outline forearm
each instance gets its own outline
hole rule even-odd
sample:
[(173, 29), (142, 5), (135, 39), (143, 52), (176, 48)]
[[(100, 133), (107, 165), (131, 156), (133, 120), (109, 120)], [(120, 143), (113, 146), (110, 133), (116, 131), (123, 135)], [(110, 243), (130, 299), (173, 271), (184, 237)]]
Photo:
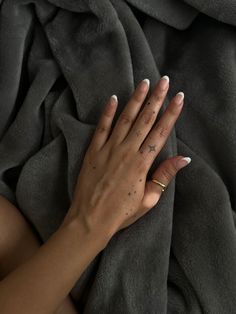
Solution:
[[(31, 257), (26, 256), (29, 251), (25, 252), (20, 252), (21, 257), (17, 251), (16, 253), (9, 258), (7, 258), (3, 260), (1, 260), (1, 266), (3, 266), (3, 268), (1, 274), (1, 279), (5, 277), (15, 269), (21, 265), (23, 263), (29, 258)], [(56, 312), (52, 313), (53, 314), (80, 314), (76, 309), (70, 296), (70, 294), (67, 295), (67, 296), (62, 302)], [(37, 251), (40, 246), (38, 244)], [(36, 253), (35, 249), (34, 251), (35, 251), (32, 255)], [(16, 258), (13, 257), (17, 256), (16, 257)]]
[(77, 219), (68, 224), (65, 224), (56, 231), (38, 250), (32, 257), (13, 271), (0, 282), (0, 306), (2, 314), (9, 314), (14, 313), (21, 314), (54, 314), (62, 302), (66, 297), (82, 273), (99, 252), (106, 246), (106, 242), (96, 234), (87, 233)]
[[(1, 231), (0, 246), (0, 281), (4, 278), (15, 269), (32, 257), (38, 250), (42, 244), (42, 242), (38, 236), (34, 231), (31, 226), (23, 216), (19, 209), (18, 209), (4, 197), (0, 195), (0, 227)], [(66, 298), (62, 302), (59, 307), (57, 311), (51, 314), (79, 314), (75, 307), (69, 293)]]

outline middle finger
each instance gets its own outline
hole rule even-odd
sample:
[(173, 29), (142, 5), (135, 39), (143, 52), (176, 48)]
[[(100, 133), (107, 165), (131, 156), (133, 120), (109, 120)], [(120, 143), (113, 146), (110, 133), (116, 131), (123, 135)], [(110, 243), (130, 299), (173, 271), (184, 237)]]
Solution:
[(138, 116), (130, 131), (125, 140), (125, 142), (128, 142), (129, 147), (133, 148), (137, 151), (149, 132), (152, 127), (165, 98), (168, 90), (169, 84), (169, 76), (163, 76), (155, 87), (152, 94), (149, 98), (141, 112)]

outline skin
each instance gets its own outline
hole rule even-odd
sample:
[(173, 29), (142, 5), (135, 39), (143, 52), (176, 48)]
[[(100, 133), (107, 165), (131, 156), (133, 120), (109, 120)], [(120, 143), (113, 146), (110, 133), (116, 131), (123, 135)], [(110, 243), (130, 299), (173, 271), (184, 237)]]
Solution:
[[(41, 244), (18, 210), (3, 197), (0, 198), (0, 224), (2, 237), (0, 241), (0, 306), (2, 314), (42, 314), (63, 313), (68, 314), (77, 313), (68, 295), (76, 282), (93, 259), (105, 248), (112, 237), (116, 232), (127, 227), (141, 217), (157, 203), (162, 193), (161, 188), (152, 181), (146, 181), (147, 174), (154, 160), (164, 145), (183, 107), (183, 101), (178, 101), (179, 96), (175, 96), (158, 122), (154, 125), (155, 120), (166, 96), (169, 86), (168, 81), (161, 79), (154, 88), (153, 92), (144, 107), (140, 110), (148, 92), (148, 85), (142, 81), (135, 90), (111, 133), (111, 127), (118, 103), (112, 98), (107, 102), (85, 156), (76, 184), (71, 205), (60, 227), (45, 243)], [(164, 160), (154, 172), (152, 177), (156, 178), (168, 186), (169, 183), (181, 168), (185, 166), (186, 162), (179, 162), (183, 156), (175, 156)], [(8, 230), (7, 222), (11, 222)]]
[[(4, 197), (0, 195), (0, 228), (1, 232), (0, 243), (0, 281), (20, 265), (33, 256), (37, 252), (39, 248), (42, 243), (38, 236), (34, 231), (30, 224), (28, 223), (19, 210)], [(56, 314), (78, 314), (69, 295), (65, 299), (61, 304), (57, 311), (53, 312)]]
[[(118, 119), (111, 133), (111, 127), (118, 103), (112, 98), (108, 101), (103, 112), (85, 156), (75, 188), (73, 201), (65, 219), (73, 218), (79, 216), (90, 231), (96, 228), (101, 232), (105, 228), (111, 235), (133, 223), (157, 204), (162, 192), (161, 188), (152, 181), (146, 181), (147, 174), (153, 162), (164, 145), (183, 107), (183, 100), (180, 100), (180, 94), (173, 97), (160, 119), (154, 125), (155, 121), (169, 89), (169, 82), (162, 78), (157, 84), (148, 100), (141, 110), (142, 105), (147, 95), (149, 87), (144, 81), (140, 82)], [(167, 159), (161, 163), (152, 176), (167, 185), (181, 168), (188, 163), (177, 163), (184, 156), (175, 156)]]

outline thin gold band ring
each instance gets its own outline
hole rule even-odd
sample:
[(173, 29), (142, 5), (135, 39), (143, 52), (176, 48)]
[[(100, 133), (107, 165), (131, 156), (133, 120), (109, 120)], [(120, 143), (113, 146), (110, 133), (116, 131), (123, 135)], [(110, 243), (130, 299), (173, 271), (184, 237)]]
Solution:
[(155, 179), (152, 179), (150, 180), (157, 184), (161, 187), (162, 191), (165, 191), (166, 187), (166, 185)]

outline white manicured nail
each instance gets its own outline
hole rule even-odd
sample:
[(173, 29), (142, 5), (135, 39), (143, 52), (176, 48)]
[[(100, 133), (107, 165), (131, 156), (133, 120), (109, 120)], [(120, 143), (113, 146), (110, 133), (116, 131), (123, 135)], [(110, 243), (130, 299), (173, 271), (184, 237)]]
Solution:
[(161, 77), (159, 84), (159, 88), (162, 90), (166, 90), (168, 87), (169, 82), (169, 78), (166, 74), (165, 76)]
[(148, 86), (149, 88), (150, 84), (150, 80), (146, 78), (146, 79), (143, 80), (143, 82), (145, 82)]
[(116, 95), (112, 95), (111, 98), (113, 98), (115, 101), (116, 103), (118, 100)]
[(186, 160), (188, 164), (189, 163), (191, 162), (191, 158), (189, 157), (186, 157), (182, 158), (182, 160)]
[(167, 75), (163, 75), (165, 76), (161, 77), (161, 79), (166, 79), (168, 83), (169, 81), (169, 77)]
[(191, 158), (189, 157), (184, 157), (180, 159), (179, 162), (178, 161), (180, 167), (185, 166), (191, 162)]
[(150, 80), (147, 78), (142, 80), (140, 85), (139, 86), (140, 91), (145, 92), (149, 89), (150, 84)]
[(181, 104), (184, 98), (184, 93), (183, 92), (179, 92), (176, 94), (176, 98), (175, 99), (177, 104)]

